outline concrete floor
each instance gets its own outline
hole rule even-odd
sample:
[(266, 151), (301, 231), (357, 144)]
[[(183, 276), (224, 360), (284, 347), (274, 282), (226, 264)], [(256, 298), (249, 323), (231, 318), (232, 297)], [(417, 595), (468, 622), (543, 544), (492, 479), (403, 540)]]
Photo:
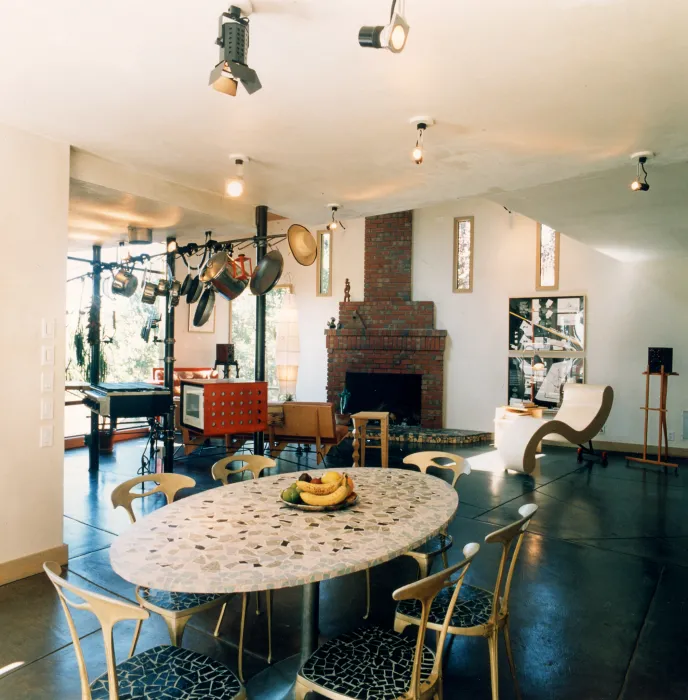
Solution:
[[(634, 700), (687, 698), (688, 684), (688, 480), (684, 466), (678, 475), (626, 468), (622, 455), (611, 455), (609, 468), (577, 464), (572, 449), (548, 448), (538, 473), (532, 476), (474, 471), (459, 482), (460, 507), (450, 529), (456, 544), (448, 556), (456, 562), (464, 542), (481, 540), (496, 527), (515, 518), (521, 504), (535, 502), (540, 506), (526, 539), (512, 589), (512, 630), (515, 656), (524, 699), (611, 699)], [(75, 656), (64, 617), (49, 580), (41, 574), (0, 588), (0, 668), (20, 660), (24, 665), (0, 677), (1, 700), (78, 699), (80, 694)], [(113, 511), (108, 497), (114, 485), (136, 474), (143, 442), (120, 443), (113, 458), (103, 458), (100, 473), (89, 475), (85, 450), (69, 451), (65, 461), (65, 540), (70, 546), (69, 579), (87, 588), (134, 600), (133, 587), (114, 574), (109, 564), (108, 545), (129, 525), (125, 512)], [(483, 639), (456, 639), (446, 657), (445, 698), (490, 698), (487, 645)], [(325, 582), (321, 587), (321, 638), (327, 638), (359, 625), (364, 611), (364, 575), (360, 573)], [(211, 636), (217, 612), (195, 617), (187, 629), (184, 645), (216, 657), (235, 669), (239, 601), (237, 597), (220, 639)], [(391, 590), (415, 577), (414, 563), (406, 557), (373, 569), (373, 622), (391, 627), (394, 611)], [(276, 591), (273, 623), (276, 661), (299, 651), (299, 589)], [(101, 636), (94, 618), (85, 612), (76, 617), (91, 678), (105, 671)], [(265, 616), (250, 615), (247, 627), (245, 669), (249, 677), (266, 667)], [(499, 552), (494, 546), (483, 548), (469, 573), (468, 582), (492, 588)], [(208, 454), (180, 461), (176, 470), (196, 478), (198, 490), (215, 487), (208, 474), (214, 458)], [(169, 641), (162, 621), (154, 616), (144, 624), (139, 650)], [(279, 461), (282, 472), (315, 466), (313, 455), (289, 455)], [(118, 659), (125, 658), (131, 637), (132, 625), (123, 624), (116, 633)], [(501, 699), (514, 698), (507, 664), (500, 664)], [(351, 449), (346, 446), (328, 459), (333, 467), (351, 465)], [(389, 459), (398, 467), (405, 452), (395, 447)], [(453, 449), (467, 457), (486, 448)], [(146, 511), (162, 504), (153, 497), (144, 501)]]

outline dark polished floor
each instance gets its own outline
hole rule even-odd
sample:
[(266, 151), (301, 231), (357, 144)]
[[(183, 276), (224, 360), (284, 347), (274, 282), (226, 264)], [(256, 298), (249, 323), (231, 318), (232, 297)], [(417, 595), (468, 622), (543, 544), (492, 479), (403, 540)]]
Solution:
[[(450, 561), (458, 560), (463, 543), (482, 540), (493, 529), (515, 518), (519, 506), (533, 502), (540, 506), (527, 536), (512, 590), (512, 624), (515, 656), (524, 699), (686, 699), (688, 692), (688, 480), (684, 466), (678, 476), (626, 468), (622, 456), (611, 455), (609, 467), (577, 465), (572, 449), (549, 448), (534, 476), (474, 471), (459, 483), (460, 507), (450, 529), (457, 545), (450, 552)], [(76, 661), (66, 623), (49, 580), (40, 575), (0, 587), (0, 668), (20, 660), (24, 665), (0, 677), (0, 700), (80, 698)], [(129, 523), (125, 512), (112, 510), (109, 495), (114, 485), (136, 474), (143, 443), (120, 443), (113, 458), (104, 458), (98, 475), (89, 475), (85, 450), (66, 453), (65, 540), (70, 546), (69, 578), (81, 586), (134, 600), (133, 587), (114, 574), (109, 564), (108, 546)], [(483, 639), (456, 639), (446, 657), (445, 698), (490, 698), (487, 645)], [(325, 582), (321, 587), (320, 624), (322, 639), (360, 625), (364, 608), (364, 575), (360, 573)], [(211, 636), (217, 612), (195, 617), (188, 627), (183, 643), (236, 667), (237, 598), (220, 639)], [(373, 623), (391, 627), (394, 609), (391, 591), (416, 576), (412, 560), (402, 558), (373, 569)], [(277, 661), (298, 651), (300, 595), (296, 588), (276, 592), (273, 626)], [(95, 618), (82, 612), (76, 619), (91, 678), (105, 671), (102, 640)], [(250, 614), (247, 628), (245, 668), (249, 677), (266, 667), (265, 615)], [(491, 588), (498, 558), (497, 546), (485, 546), (469, 572), (468, 582)], [(196, 479), (198, 491), (216, 486), (208, 475), (213, 453), (181, 460), (175, 469)], [(162, 620), (154, 616), (144, 624), (139, 650), (169, 641)], [(288, 454), (279, 462), (282, 471), (314, 467), (314, 456)], [(126, 657), (133, 627), (123, 624), (115, 634), (119, 660)], [(505, 657), (501, 652), (500, 682), (502, 699), (514, 697)], [(351, 465), (350, 446), (329, 457), (331, 466)], [(450, 451), (470, 457), (485, 449), (447, 447)], [(398, 467), (405, 452), (394, 446), (390, 464)], [(145, 501), (146, 510), (162, 505), (153, 497)]]

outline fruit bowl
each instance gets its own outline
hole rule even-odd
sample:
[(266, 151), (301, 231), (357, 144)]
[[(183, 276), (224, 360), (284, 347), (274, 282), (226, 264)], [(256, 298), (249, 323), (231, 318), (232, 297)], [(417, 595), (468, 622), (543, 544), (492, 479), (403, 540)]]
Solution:
[(281, 503), (287, 507), (299, 510), (311, 512), (336, 511), (346, 509), (355, 505), (358, 501), (358, 495), (354, 492), (349, 495), (345, 500), (340, 503), (332, 505), (310, 505), (303, 503), (291, 503), (280, 497)]

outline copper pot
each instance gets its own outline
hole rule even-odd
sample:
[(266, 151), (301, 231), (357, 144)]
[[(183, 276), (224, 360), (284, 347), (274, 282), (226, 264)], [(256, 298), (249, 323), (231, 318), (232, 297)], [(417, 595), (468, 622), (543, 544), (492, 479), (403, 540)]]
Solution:
[(238, 278), (234, 275), (236, 264), (229, 256), (226, 252), (222, 251), (213, 255), (207, 262), (201, 271), (199, 278), (202, 283), (212, 285), (217, 292), (222, 296), (231, 301), (236, 298), (244, 291), (248, 284), (248, 277), (244, 278)]

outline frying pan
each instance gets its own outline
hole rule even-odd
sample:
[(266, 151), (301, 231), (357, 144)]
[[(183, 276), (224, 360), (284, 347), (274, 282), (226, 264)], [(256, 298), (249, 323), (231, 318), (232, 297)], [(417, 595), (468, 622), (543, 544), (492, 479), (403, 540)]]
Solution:
[(198, 277), (193, 277), (190, 282), (188, 288), (186, 295), (186, 300), (188, 304), (193, 304), (197, 302), (202, 294), (203, 288), (200, 281)]
[(254, 295), (259, 296), (266, 294), (273, 289), (278, 282), (283, 272), (284, 262), (282, 254), (277, 250), (270, 250), (255, 267), (251, 276), (250, 285), (250, 290)]
[(317, 255), (317, 245), (315, 239), (308, 229), (298, 224), (294, 224), (289, 227), (287, 234), (288, 244), (295, 259), (298, 263), (304, 266), (310, 266), (315, 262)]
[(207, 286), (203, 292), (196, 308), (193, 320), (193, 326), (198, 327), (203, 326), (209, 319), (212, 313), (215, 301), (215, 291), (211, 286)]
[(179, 296), (186, 296), (187, 293), (191, 284), (192, 278), (190, 271), (185, 277), (182, 283), (180, 291)]

